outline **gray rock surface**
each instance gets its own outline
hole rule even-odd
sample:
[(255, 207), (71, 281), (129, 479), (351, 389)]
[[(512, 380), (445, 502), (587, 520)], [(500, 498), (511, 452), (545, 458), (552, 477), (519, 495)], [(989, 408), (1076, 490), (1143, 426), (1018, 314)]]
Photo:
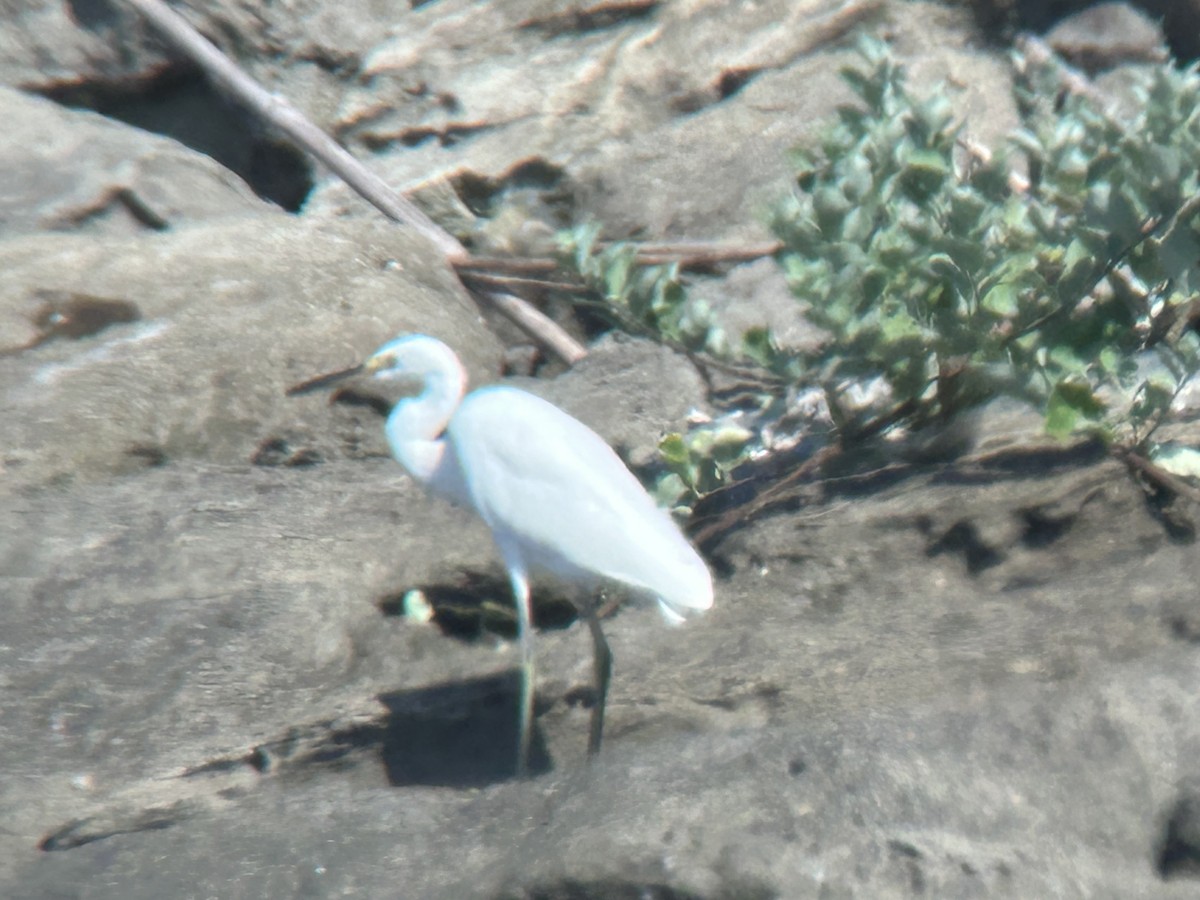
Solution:
[(266, 211), (265, 206), (241, 180), (209, 158), (179, 146), (176, 142), (130, 129), (90, 112), (64, 109), (55, 103), (8, 88), (0, 88), (0, 116), (7, 124), (0, 136), (0, 233), (5, 237), (49, 231), (80, 231), (107, 235), (134, 234), (232, 214)]
[[(591, 667), (588, 636), (540, 585), (535, 777), (515, 781), (515, 650), (505, 582), (485, 528), (465, 512), (427, 498), (386, 454), (380, 412), (391, 399), (360, 383), (331, 396), (283, 397), (287, 386), (354, 363), (398, 331), (422, 329), (453, 343), (478, 385), (496, 379), (504, 351), (473, 301), (429, 249), (329, 184), (295, 217), (266, 206), (213, 163), (169, 140), (3, 90), (14, 137), (0, 142), (0, 677), (0, 896), (16, 898), (311, 897), (518, 898), (1195, 897), (1200, 883), (1200, 563), (1192, 534), (1166, 521), (1122, 467), (1087, 448), (1046, 445), (1020, 411), (990, 411), (971, 458), (889, 468), (843, 480), (736, 529), (713, 549), (718, 599), (712, 613), (672, 630), (651, 609), (627, 605), (605, 624), (617, 659), (604, 750), (585, 762)], [(399, 183), (433, 186), (487, 247), (521, 243), (494, 225), (519, 205), (541, 217), (530, 234), (593, 215), (650, 238), (761, 237), (758, 211), (788, 179), (783, 149), (807, 136), (844, 96), (835, 85), (849, 39), (822, 3), (573, 6), (558, 3), (234, 4), (206, 0), (188, 11), (208, 32)], [(0, 29), (0, 83), (46, 90), (63, 83), (124, 90), (174, 65), (120, 5), (18, 3)], [(605, 339), (569, 374), (523, 384), (581, 417), (638, 464), (707, 397), (689, 361), (646, 342)], [(883, 2), (860, 25), (887, 33), (921, 80), (952, 79), (975, 138), (994, 143), (1013, 121), (1006, 66), (960, 11), (939, 4)], [(756, 308), (786, 332), (789, 311), (766, 261), (704, 286), (733, 329), (754, 323)], [(158, 227), (126, 215), (54, 218), (124, 185), (163, 215)], [(435, 621), (421, 624), (398, 613), (412, 588), (435, 600)]]
[(335, 462), (315, 469), (163, 467), (137, 477), (20, 499), (5, 520), (5, 692), (22, 700), (5, 711), (7, 879), (19, 896), (46, 896), (74, 885), (82, 896), (342, 894), (484, 897), (591, 884), (582, 896), (614, 896), (620, 884), (661, 884), (697, 896), (945, 896), (1191, 896), (1195, 882), (1159, 878), (1169, 819), (1200, 772), (1194, 624), (1195, 551), (1168, 539), (1121, 468), (1066, 459), (1017, 475), (999, 465), (916, 476), (887, 490), (760, 522), (726, 542), (718, 608), (681, 630), (665, 629), (651, 610), (625, 609), (607, 626), (619, 662), (605, 753), (588, 768), (582, 758), (589, 670), (585, 635), (577, 628), (540, 635), (542, 775), (530, 783), (511, 781), (511, 647), (488, 638), (468, 644), (380, 611), (382, 600), (408, 587), (443, 585), (488, 557), (486, 533), (463, 513), (427, 503), (388, 460)]
[(1161, 62), (1169, 57), (1161, 24), (1149, 15), (1124, 2), (1099, 2), (1063, 19), (1046, 36), (1046, 40), (1055, 50), (1073, 63), (1091, 71), (1101, 70), (1126, 62), (1146, 61)]
[[(1005, 133), (1016, 119), (1001, 57), (952, 49), (965, 24), (964, 15), (930, 3), (906, 4), (888, 17), (884, 4), (864, 4), (860, 15), (844, 15), (819, 0), (797, 3), (778, 0), (746, 6), (663, 7), (650, 16), (651, 5), (617, 5), (605, 28), (564, 14), (561, 5), (498, 1), (482, 10), (463, 0), (421, 7), (396, 37), (373, 49), (364, 61), (365, 84), (347, 93), (336, 127), (348, 140), (379, 151), (379, 163), (393, 183), (416, 186), (444, 180), (485, 179), (492, 185), (492, 203), (499, 206), (536, 165), (573, 219), (599, 218), (614, 235), (642, 234), (697, 239), (763, 239), (765, 213), (773, 199), (788, 188), (787, 150), (808, 138), (837, 105), (851, 98), (836, 73), (847, 61), (854, 25), (890, 20), (894, 39), (914, 51), (918, 79), (928, 84), (952, 78), (961, 87), (973, 134), (985, 141)], [(330, 182), (309, 200), (309, 209), (344, 209), (349, 191)]]
[[(297, 453), (328, 457), (342, 444), (383, 449), (375, 429), (349, 423), (346, 434), (331, 434), (324, 399), (283, 400), (285, 388), (316, 374), (352, 365), (398, 332), (420, 328), (453, 341), (477, 373), (495, 369), (500, 353), (469, 297), (423, 243), (382, 222), (320, 223), (275, 213), (178, 229), (148, 238), (118, 239), (57, 235), (20, 238), (0, 243), (0, 264), (5, 272), (2, 333), (9, 348), (28, 347), (0, 359), (3, 382), (0, 411), (7, 421), (4, 463), (10, 482), (21, 484), (125, 472), (182, 458), (231, 463), (248, 461), (269, 443), (283, 442), (288, 459)], [(116, 322), (86, 340), (42, 340), (37, 326), (47, 304), (64, 303), (66, 312), (108, 302), (122, 304), (132, 321)]]

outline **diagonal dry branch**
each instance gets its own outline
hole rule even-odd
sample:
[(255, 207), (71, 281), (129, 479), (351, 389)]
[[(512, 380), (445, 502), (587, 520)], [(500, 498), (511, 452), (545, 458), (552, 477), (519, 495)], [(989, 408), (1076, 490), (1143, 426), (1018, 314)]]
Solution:
[[(413, 229), (433, 243), (452, 265), (469, 260), (470, 254), (456, 238), (438, 225), (410, 201), (393, 189), (285, 99), (264, 89), (181, 16), (160, 0), (125, 0), (150, 22), (172, 46), (199, 66), (215, 85), (312, 155), (391, 220)], [(501, 291), (485, 291), (481, 294), (523, 330), (570, 365), (587, 355), (586, 349), (547, 317), (521, 298)]]
[(243, 105), (308, 151), (390, 219), (412, 228), (432, 242), (451, 260), (468, 255), (459, 241), (435, 223), (410, 201), (397, 193), (285, 99), (262, 88), (232, 60), (196, 30), (180, 15), (159, 0), (126, 0), (162, 33), (174, 47), (200, 66), (216, 87), (235, 98)]

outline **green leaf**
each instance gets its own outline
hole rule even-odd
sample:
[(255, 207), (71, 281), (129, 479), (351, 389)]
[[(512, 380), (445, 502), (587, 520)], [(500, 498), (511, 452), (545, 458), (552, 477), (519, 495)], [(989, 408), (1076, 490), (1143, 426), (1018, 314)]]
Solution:
[(747, 429), (736, 425), (725, 425), (714, 432), (711, 448), (712, 457), (718, 462), (726, 466), (741, 459), (747, 446), (755, 435)]
[(682, 435), (675, 433), (669, 433), (660, 440), (658, 447), (660, 453), (665, 463), (673, 469), (687, 465), (691, 458)]
[[(695, 497), (694, 493), (677, 473), (669, 472), (658, 479), (653, 492), (655, 503), (661, 507), (672, 509), (677, 508), (688, 498), (693, 502)], [(684, 509), (691, 509), (686, 505)]]
[(1060, 380), (1052, 390), (1047, 402), (1045, 430), (1052, 436), (1062, 439), (1075, 430), (1081, 417), (1091, 421), (1096, 421), (1103, 417), (1106, 407), (1102, 400), (1094, 394), (1090, 386), (1084, 381), (1072, 379)]
[(1094, 285), (1099, 269), (1094, 257), (1083, 241), (1077, 238), (1069, 242), (1062, 261), (1063, 273), (1058, 282), (1057, 287), (1058, 296), (1063, 302), (1072, 303), (1081, 300)]
[(888, 310), (881, 310), (878, 319), (879, 334), (885, 343), (894, 343), (903, 342), (908, 339), (922, 337), (922, 331), (918, 322), (905, 310), (899, 307)]
[(839, 72), (840, 76), (854, 92), (861, 97), (865, 97), (867, 90), (868, 79), (867, 75), (857, 68), (853, 66), (848, 66), (843, 68)]
[(1002, 282), (990, 288), (983, 296), (980, 301), (983, 308), (999, 317), (1006, 318), (1015, 316), (1019, 309), (1018, 302), (1019, 290), (1012, 282)]
[(1121, 356), (1115, 347), (1110, 345), (1101, 348), (1097, 358), (1098, 363), (1102, 371), (1109, 375), (1115, 376), (1120, 372)]
[(1174, 396), (1174, 392), (1170, 384), (1159, 378), (1144, 381), (1139, 387), (1136, 399), (1131, 408), (1131, 416), (1135, 422), (1144, 422), (1167, 411)]
[(951, 162), (945, 155), (933, 150), (916, 150), (907, 156), (903, 172), (903, 178), (907, 190), (914, 198), (919, 200), (927, 198), (938, 190), (952, 172)]
[(1060, 439), (1066, 439), (1074, 430), (1079, 417), (1079, 411), (1056, 391), (1052, 391), (1046, 405), (1045, 420), (1045, 430), (1050, 436)]
[(1089, 364), (1089, 360), (1080, 355), (1073, 346), (1065, 344), (1059, 344), (1046, 348), (1048, 361), (1057, 371), (1074, 375), (1082, 373), (1086, 370)]
[(1092, 254), (1084, 242), (1078, 239), (1074, 239), (1069, 244), (1062, 260), (1062, 264), (1067, 271), (1083, 263), (1092, 263)]
[(749, 328), (743, 335), (742, 350), (743, 355), (769, 370), (773, 365), (777, 355), (777, 350), (770, 330), (764, 326)]
[(634, 256), (632, 251), (618, 245), (611, 248), (612, 254), (604, 273), (604, 290), (606, 299), (612, 302), (623, 302), (627, 299), (630, 277), (634, 263)]

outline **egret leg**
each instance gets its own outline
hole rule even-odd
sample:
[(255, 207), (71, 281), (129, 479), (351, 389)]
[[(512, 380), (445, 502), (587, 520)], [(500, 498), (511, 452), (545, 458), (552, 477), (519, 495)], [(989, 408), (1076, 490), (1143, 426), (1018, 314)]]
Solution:
[(593, 662), (596, 697), (591, 716), (588, 747), (588, 756), (594, 756), (600, 749), (608, 690), (612, 672), (612, 656), (610, 648), (602, 631), (598, 616), (593, 608), (584, 613), (593, 641)]
[(519, 704), (519, 736), (517, 766), (518, 777), (525, 777), (528, 773), (529, 756), (533, 719), (533, 709), (535, 678), (535, 664), (533, 648), (533, 633), (530, 590), (529, 582), (524, 572), (518, 569), (510, 569), (510, 577), (517, 613), (518, 635), (521, 657), (521, 684)]

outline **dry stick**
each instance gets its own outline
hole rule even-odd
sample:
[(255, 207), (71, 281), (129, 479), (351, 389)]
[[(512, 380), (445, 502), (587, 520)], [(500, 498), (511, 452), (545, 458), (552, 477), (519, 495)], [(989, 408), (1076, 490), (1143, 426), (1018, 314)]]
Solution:
[(1131, 450), (1118, 450), (1113, 454), (1131, 468), (1141, 472), (1147, 477), (1176, 494), (1184, 496), (1196, 503), (1200, 503), (1200, 490), (1180, 478), (1173, 475), (1143, 456)]
[[(308, 152), (391, 220), (412, 228), (434, 244), (452, 265), (470, 258), (469, 254), (457, 239), (434, 222), (410, 201), (397, 192), (283, 98), (269, 92), (259, 85), (229, 58), (161, 0), (125, 0), (155, 26), (174, 47), (199, 66), (217, 87), (230, 95)], [(587, 350), (547, 317), (518, 297), (497, 292), (484, 292), (503, 314), (570, 365), (587, 355)]]
[(218, 88), (235, 97), (254, 113), (274, 126), (308, 151), (393, 221), (408, 225), (432, 242), (450, 259), (467, 255), (460, 242), (441, 228), (406, 198), (399, 196), (375, 174), (359, 164), (356, 159), (282, 97), (267, 91), (251, 79), (226, 55), (197, 31), (180, 15), (159, 0), (127, 0), (185, 55), (197, 63)]
[(455, 264), (457, 271), (469, 273), (484, 272), (495, 274), (530, 275), (547, 274), (557, 271), (560, 267), (557, 261), (548, 257), (517, 257), (476, 255)]
[[(635, 262), (640, 265), (657, 265), (677, 263), (684, 269), (727, 263), (741, 263), (775, 255), (782, 247), (781, 241), (752, 243), (704, 242), (662, 243), (644, 243), (632, 244), (635, 251)], [(554, 272), (561, 268), (557, 260), (547, 257), (514, 257), (474, 256), (455, 263), (455, 268), (462, 272), (486, 271), (492, 273), (525, 274), (544, 274)], [(601, 248), (612, 246), (615, 242), (599, 242)]]
[(526, 333), (534, 337), (570, 367), (586, 356), (588, 352), (584, 346), (573, 339), (550, 318), (528, 302), (513, 294), (500, 291), (484, 291), (483, 295), (492, 303), (495, 308)]
[(734, 244), (690, 245), (686, 244), (638, 245), (636, 260), (641, 265), (658, 265), (677, 263), (685, 268), (694, 268), (729, 262), (745, 262), (772, 256), (782, 248), (781, 241), (755, 244)]
[[(775, 240), (755, 243), (742, 243), (694, 241), (649, 243), (643, 242), (635, 244), (636, 260), (641, 265), (659, 265), (675, 261), (685, 268), (727, 262), (744, 262), (774, 255), (783, 247), (782, 241)], [(604, 248), (616, 242), (601, 241), (599, 245)]]
[(495, 288), (525, 288), (531, 290), (564, 292), (575, 294), (584, 294), (590, 289), (582, 282), (571, 282), (514, 275), (501, 275), (482, 270), (465, 269), (458, 272), (463, 281), (470, 281)]

